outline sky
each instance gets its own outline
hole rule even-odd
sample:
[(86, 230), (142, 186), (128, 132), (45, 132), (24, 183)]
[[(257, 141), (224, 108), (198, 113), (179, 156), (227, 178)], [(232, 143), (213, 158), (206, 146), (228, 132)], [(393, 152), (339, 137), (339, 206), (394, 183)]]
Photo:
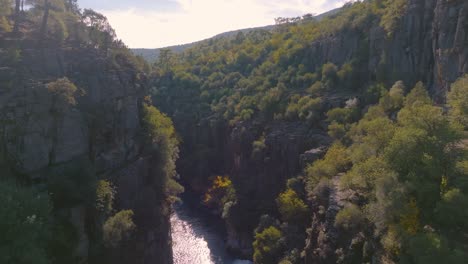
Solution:
[(274, 24), (274, 17), (294, 17), (309, 13), (319, 14), (343, 5), (347, 0), (82, 0), (78, 2), (81, 8), (91, 8), (106, 15), (117, 34), (130, 48), (158, 48), (189, 43), (209, 38), (223, 32), (239, 29), (263, 26)]

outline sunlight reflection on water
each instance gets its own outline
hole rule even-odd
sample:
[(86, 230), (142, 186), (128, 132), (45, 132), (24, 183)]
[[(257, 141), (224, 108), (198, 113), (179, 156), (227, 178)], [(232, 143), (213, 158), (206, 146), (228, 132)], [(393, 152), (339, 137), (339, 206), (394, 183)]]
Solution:
[(228, 255), (224, 248), (224, 242), (218, 230), (203, 220), (201, 216), (194, 211), (190, 210), (185, 205), (177, 205), (171, 217), (171, 226), (173, 245), (174, 264), (249, 264), (253, 262), (242, 260), (237, 260)]

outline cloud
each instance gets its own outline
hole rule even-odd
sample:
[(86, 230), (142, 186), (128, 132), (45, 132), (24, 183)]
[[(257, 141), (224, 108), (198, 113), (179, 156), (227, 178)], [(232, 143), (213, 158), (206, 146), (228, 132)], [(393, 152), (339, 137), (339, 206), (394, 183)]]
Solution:
[(269, 25), (274, 23), (274, 18), (281, 16), (286, 17), (298, 16), (308, 13), (320, 13), (342, 5), (346, 0), (215, 0), (176, 0), (175, 8), (170, 10), (154, 9), (148, 8), (144, 10), (137, 6), (127, 9), (97, 9), (108, 17), (119, 37), (123, 39), (126, 44), (133, 48), (153, 48), (188, 43), (208, 38), (220, 33), (238, 29)]
[(108, 11), (113, 10), (117, 10), (136, 9), (140, 11), (151, 10), (157, 10), (161, 12), (172, 11), (176, 11), (181, 9), (179, 3), (175, 0), (114, 0), (80, 0), (79, 2), (80, 6), (87, 8), (92, 8), (98, 10), (106, 10)]

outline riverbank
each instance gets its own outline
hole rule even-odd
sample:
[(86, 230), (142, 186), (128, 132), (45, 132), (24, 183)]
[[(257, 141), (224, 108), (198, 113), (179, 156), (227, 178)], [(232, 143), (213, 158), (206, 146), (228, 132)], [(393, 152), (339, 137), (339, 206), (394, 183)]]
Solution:
[(247, 264), (252, 262), (245, 260), (240, 260), (236, 258), (226, 250), (225, 243), (226, 232), (222, 221), (213, 217), (207, 210), (202, 208), (199, 203), (199, 199), (193, 194), (187, 192), (181, 196), (182, 202), (174, 205), (174, 210), (171, 216), (171, 228), (173, 247), (174, 264)]

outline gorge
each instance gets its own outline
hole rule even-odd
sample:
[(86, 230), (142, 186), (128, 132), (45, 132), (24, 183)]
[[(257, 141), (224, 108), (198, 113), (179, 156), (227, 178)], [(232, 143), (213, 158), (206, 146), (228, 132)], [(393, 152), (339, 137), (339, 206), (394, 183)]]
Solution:
[(200, 264), (219, 263), (293, 264), (372, 263), (464, 263), (468, 256), (468, 22), (468, 2), (464, 0), (374, 0), (352, 1), (324, 16), (307, 15), (291, 18), (277, 18), (274, 26), (228, 33), (189, 45), (180, 46), (180, 50), (160, 49), (154, 64), (136, 55), (119, 40), (106, 17), (90, 9), (81, 10), (75, 1), (53, 0), (29, 1), (30, 8), (22, 10), (20, 1), (0, 0), (0, 206), (0, 263), (89, 263)]

